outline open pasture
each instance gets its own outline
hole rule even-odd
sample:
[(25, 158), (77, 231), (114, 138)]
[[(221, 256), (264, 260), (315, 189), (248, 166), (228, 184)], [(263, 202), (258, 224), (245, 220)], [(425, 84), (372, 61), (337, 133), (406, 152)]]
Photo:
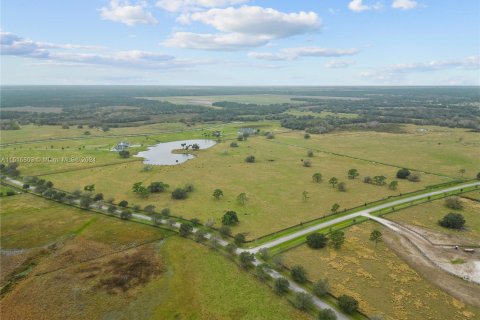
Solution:
[[(44, 176), (44, 178), (53, 181), (58, 188), (70, 191), (81, 189), (86, 185), (95, 184), (95, 192), (102, 192), (106, 198), (113, 197), (117, 203), (122, 200), (128, 200), (130, 205), (137, 204), (143, 206), (153, 204), (159, 210), (166, 207), (170, 208), (173, 214), (187, 218), (198, 218), (204, 222), (210, 218), (215, 219), (218, 227), (224, 211), (234, 210), (239, 213), (241, 223), (232, 231), (246, 233), (248, 240), (265, 234), (328, 214), (333, 204), (338, 203), (341, 210), (361, 205), (368, 202), (420, 189), (426, 186), (448, 181), (446, 178), (424, 174), (421, 182), (400, 181), (397, 190), (390, 190), (386, 185), (380, 186), (362, 183), (363, 177), (381, 175), (387, 177), (387, 182), (395, 179), (397, 168), (323, 153), (315, 153), (313, 157), (309, 158), (305, 149), (277, 143), (262, 136), (258, 136), (239, 143), (239, 147), (235, 148), (230, 147), (230, 141), (220, 143), (209, 149), (194, 152), (197, 158), (176, 166), (156, 166), (150, 171), (143, 171), (144, 165), (140, 162), (93, 168)], [(169, 192), (151, 195), (147, 198), (143, 198), (133, 193), (131, 189), (134, 182), (143, 182), (145, 186), (154, 181), (161, 181), (170, 185)], [(188, 184), (193, 184), (195, 189), (186, 200), (173, 200), (170, 196), (170, 191)], [(347, 192), (339, 191), (327, 182), (332, 176), (347, 184)], [(361, 174), (356, 180), (348, 179), (346, 171), (355, 167)], [(223, 198), (216, 200), (211, 196), (216, 187), (224, 191)], [(236, 197), (241, 193), (246, 193), (248, 199), (244, 205), (238, 203)], [(313, 183), (312, 175), (317, 172), (323, 174), (323, 182)], [(249, 155), (255, 155), (256, 163), (247, 163), (243, 160)], [(311, 161), (311, 167), (305, 167), (302, 163), (302, 159)], [(308, 197), (302, 196), (305, 190)]]

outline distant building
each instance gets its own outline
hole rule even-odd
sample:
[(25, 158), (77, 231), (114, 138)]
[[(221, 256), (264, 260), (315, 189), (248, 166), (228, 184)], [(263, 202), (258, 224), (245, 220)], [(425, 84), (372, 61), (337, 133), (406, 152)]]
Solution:
[(119, 143), (115, 146), (113, 148), (114, 151), (121, 151), (125, 150), (130, 147), (130, 144), (127, 142), (122, 141), (122, 142)]

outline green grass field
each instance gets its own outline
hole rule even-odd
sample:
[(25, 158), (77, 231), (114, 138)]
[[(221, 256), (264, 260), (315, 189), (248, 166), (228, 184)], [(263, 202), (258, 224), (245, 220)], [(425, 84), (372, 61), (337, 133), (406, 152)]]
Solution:
[(318, 149), (389, 164), (442, 174), (457, 178), (461, 178), (460, 168), (467, 170), (463, 176), (472, 179), (480, 170), (479, 160), (480, 156), (480, 134), (461, 129), (454, 129), (435, 127), (404, 126), (407, 133), (401, 134), (374, 132), (345, 132), (321, 135), (312, 135), (310, 139), (306, 140), (299, 139), (303, 134), (299, 132), (279, 135), (276, 140), (280, 142)]
[[(462, 199), (462, 203), (465, 207), (461, 210), (454, 210), (450, 209), (445, 206), (445, 200), (438, 200), (409, 208), (384, 216), (386, 218), (395, 221), (419, 226), (446, 234), (460, 236), (466, 240), (469, 239), (472, 244), (480, 241), (480, 203), (466, 199)], [(459, 213), (463, 215), (466, 221), (466, 230), (458, 231), (441, 227), (437, 222), (450, 212)]]
[(368, 240), (369, 235), (373, 228), (380, 228), (371, 222), (367, 222), (350, 228), (346, 230), (346, 242), (339, 252), (329, 247), (318, 250), (313, 250), (304, 245), (288, 251), (283, 254), (287, 266), (300, 265), (305, 267), (312, 281), (328, 278), (331, 288), (331, 292), (335, 295), (347, 294), (356, 298), (360, 303), (360, 308), (369, 315), (380, 314), (389, 320), (406, 319), (410, 320), (437, 319), (478, 319), (480, 311), (466, 305), (438, 289), (422, 278), (383, 243), (379, 243), (376, 248), (372, 242)]
[[(389, 190), (386, 186), (377, 186), (363, 183), (361, 179), (365, 176), (383, 175), (392, 181), (397, 170), (391, 167), (317, 152), (311, 159), (312, 167), (304, 167), (300, 159), (307, 159), (305, 149), (277, 144), (261, 136), (250, 138), (245, 142), (240, 142), (238, 148), (230, 148), (229, 142), (221, 143), (209, 149), (196, 152), (197, 158), (177, 166), (159, 166), (148, 172), (142, 172), (143, 165), (139, 162), (102, 167), (45, 176), (45, 178), (54, 182), (57, 187), (72, 191), (88, 184), (96, 184), (96, 192), (102, 192), (107, 197), (114, 197), (117, 202), (126, 198), (131, 204), (147, 205), (154, 204), (158, 209), (169, 207), (175, 215), (191, 218), (195, 217), (205, 221), (209, 218), (215, 219), (218, 227), (222, 214), (228, 210), (236, 210), (240, 215), (240, 224), (234, 228), (234, 232), (243, 232), (250, 239), (328, 214), (333, 203), (339, 203), (342, 209), (362, 205), (367, 202), (420, 189), (426, 186), (447, 181), (443, 178), (431, 175), (423, 175), (421, 183), (402, 181), (396, 191)], [(151, 195), (145, 199), (134, 194), (131, 190), (132, 184), (139, 181), (148, 184), (153, 181), (162, 181), (171, 185), (170, 190), (193, 182), (195, 190), (186, 201), (172, 200), (169, 193)], [(336, 191), (327, 181), (334, 176), (347, 184), (347, 192)], [(357, 168), (362, 175), (354, 180), (347, 179), (347, 171), (351, 168)], [(236, 196), (243, 192), (247, 193), (248, 201), (244, 206), (237, 203)], [(212, 193), (215, 188), (223, 189), (224, 197), (220, 200), (213, 200)], [(316, 172), (322, 173), (325, 180), (321, 183), (314, 183), (311, 176)], [(252, 153), (258, 159), (254, 164), (245, 163), (244, 158)], [(302, 195), (303, 191), (309, 192), (309, 199), (305, 201)]]
[[(2, 255), (2, 282), (28, 267), (23, 273), (25, 277), (17, 282), (13, 288), (2, 297), (0, 310), (2, 319), (176, 319), (306, 319), (312, 319), (307, 315), (294, 309), (287, 300), (277, 296), (266, 286), (214, 251), (188, 240), (173, 236), (171, 232), (67, 207), (26, 194), (18, 197), (15, 202), (1, 198), (2, 212), (2, 249), (24, 249), (13, 255)], [(128, 270), (129, 278), (133, 279), (125, 291), (115, 279), (116, 270)], [(32, 248), (45, 247), (39, 251)]]

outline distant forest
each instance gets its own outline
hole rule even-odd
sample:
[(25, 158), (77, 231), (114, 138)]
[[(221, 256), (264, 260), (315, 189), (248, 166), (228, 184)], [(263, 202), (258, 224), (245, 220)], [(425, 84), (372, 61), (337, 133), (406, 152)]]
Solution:
[[(86, 125), (105, 128), (125, 126), (135, 126), (164, 121), (182, 121), (188, 124), (217, 121), (244, 121), (279, 120), (284, 128), (304, 130), (310, 133), (324, 133), (343, 128), (356, 128), (375, 129), (387, 127), (391, 124), (404, 124), (433, 125), (464, 128), (480, 131), (480, 87), (474, 87), (166, 87), (144, 86), (2, 86), (0, 100), (1, 130), (14, 130), (26, 124), (33, 123), (39, 125)], [(162, 101), (161, 97), (174, 96), (251, 95), (256, 94), (268, 94), (289, 95), (294, 103), (264, 105), (250, 104), (225, 101), (214, 103), (212, 107), (195, 105), (180, 105)], [(35, 112), (35, 108), (55, 108), (59, 112)], [(354, 117), (342, 117), (337, 114), (346, 114), (359, 115)], [(304, 116), (300, 112), (292, 113), (287, 110), (306, 111)], [(327, 116), (314, 116), (323, 112), (328, 112)], [(156, 96), (158, 100), (145, 99)]]

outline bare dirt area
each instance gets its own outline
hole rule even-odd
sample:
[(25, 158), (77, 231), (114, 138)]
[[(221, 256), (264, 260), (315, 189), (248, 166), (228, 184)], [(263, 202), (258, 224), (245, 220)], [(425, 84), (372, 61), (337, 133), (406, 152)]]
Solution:
[[(384, 243), (424, 278), (434, 284), (454, 297), (466, 303), (476, 307), (480, 307), (480, 285), (464, 280), (457, 276), (452, 275), (451, 273), (460, 274), (473, 274), (472, 266), (475, 266), (474, 261), (479, 259), (479, 253), (472, 255), (448, 247), (436, 246), (432, 245), (427, 241), (420, 241), (415, 237), (409, 236), (384, 228)], [(451, 262), (453, 261), (461, 261), (462, 259), (466, 263), (457, 264)]]

